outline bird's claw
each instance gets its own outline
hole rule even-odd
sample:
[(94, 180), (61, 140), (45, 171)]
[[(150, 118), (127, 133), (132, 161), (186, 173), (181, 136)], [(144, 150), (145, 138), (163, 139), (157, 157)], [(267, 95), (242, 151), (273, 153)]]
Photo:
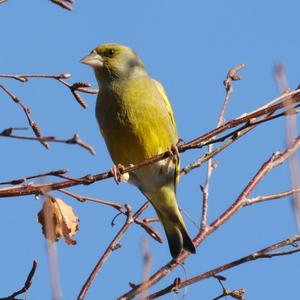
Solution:
[(179, 161), (180, 156), (177, 144), (175, 145), (174, 143), (172, 146), (171, 144), (170, 151), (169, 149), (171, 155), (173, 156), (173, 159), (175, 163)]
[(121, 164), (117, 164), (119, 165), (113, 165), (111, 169), (110, 170), (110, 171), (113, 176), (116, 183), (119, 184), (122, 180), (122, 175), (124, 172), (125, 167)]
[(183, 139), (179, 137), (177, 142), (176, 145), (178, 148), (180, 147), (185, 143)]

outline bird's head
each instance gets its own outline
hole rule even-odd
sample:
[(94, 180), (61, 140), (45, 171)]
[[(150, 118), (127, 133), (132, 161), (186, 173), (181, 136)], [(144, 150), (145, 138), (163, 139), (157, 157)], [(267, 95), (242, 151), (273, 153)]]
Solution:
[(81, 62), (90, 66), (94, 69), (97, 79), (101, 84), (105, 84), (115, 80), (128, 78), (134, 74), (141, 72), (145, 73), (145, 69), (143, 63), (134, 51), (128, 47), (122, 45), (114, 44), (105, 44), (95, 48), (90, 54), (81, 59)]

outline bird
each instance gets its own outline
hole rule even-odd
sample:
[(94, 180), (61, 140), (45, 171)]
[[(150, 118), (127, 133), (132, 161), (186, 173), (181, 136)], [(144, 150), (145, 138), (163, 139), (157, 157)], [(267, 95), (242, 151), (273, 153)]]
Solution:
[[(101, 133), (114, 164), (119, 167), (135, 164), (170, 150), (176, 153), (178, 138), (177, 129), (172, 108), (163, 86), (156, 80), (151, 78), (139, 56), (129, 47), (118, 44), (103, 44), (92, 50), (90, 54), (81, 59), (81, 63), (85, 64), (93, 68), (99, 87), (95, 112)], [(176, 188), (179, 178), (180, 168), (179, 155), (174, 155), (160, 161), (139, 168), (126, 174), (128, 182), (136, 186), (148, 199), (154, 208), (164, 229), (172, 258), (177, 259), (183, 249), (191, 253), (196, 253), (194, 244), (188, 233), (176, 200)]]

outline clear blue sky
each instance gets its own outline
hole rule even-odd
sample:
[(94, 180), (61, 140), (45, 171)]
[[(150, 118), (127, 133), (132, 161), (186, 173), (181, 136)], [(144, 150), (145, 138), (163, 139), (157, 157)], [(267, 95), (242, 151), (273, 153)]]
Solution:
[[(174, 109), (180, 136), (186, 141), (214, 128), (224, 97), (223, 81), (229, 68), (243, 62), (247, 66), (241, 73), (243, 81), (235, 83), (235, 90), (226, 114), (228, 120), (260, 106), (279, 95), (273, 79), (273, 65), (279, 61), (285, 64), (290, 85), (295, 88), (299, 81), (299, 1), (196, 1), (150, 1), (132, 0), (102, 1), (96, 0), (76, 1), (73, 12), (65, 11), (46, 0), (10, 1), (0, 6), (1, 49), (0, 74), (38, 73), (72, 73), (70, 82), (85, 81), (96, 84), (92, 71), (78, 61), (99, 44), (110, 42), (126, 44), (136, 50), (146, 65), (150, 74), (164, 84)], [(85, 111), (74, 101), (69, 91), (50, 80), (33, 79), (27, 84), (6, 80), (0, 80), (30, 107), (33, 118), (39, 123), (44, 134), (66, 139), (76, 133), (96, 148), (97, 153), (94, 157), (79, 147), (51, 143), (49, 151), (36, 143), (1, 138), (0, 161), (1, 166), (0, 181), (8, 180), (55, 169), (68, 168), (72, 177), (101, 172), (111, 167), (112, 163), (99, 133), (94, 115), (95, 95), (83, 95), (89, 106)], [(36, 216), (41, 207), (41, 200), (30, 197), (1, 199), (0, 222), (1, 245), (0, 297), (4, 297), (21, 287), (35, 258), (39, 265), (27, 299), (51, 299), (46, 247)], [(289, 198), (245, 208), (205, 241), (194, 255), (184, 264), (188, 277), (196, 275), (288, 237), (297, 233)], [(260, 166), (272, 153), (285, 147), (285, 121), (281, 119), (261, 126), (217, 157), (218, 167), (213, 175), (209, 200), (209, 222), (231, 204)], [(81, 221), (76, 246), (68, 246), (60, 241), (57, 246), (63, 299), (74, 299), (95, 263), (124, 221), (123, 217), (118, 217), (115, 228), (110, 223), (116, 212), (111, 208), (91, 203), (80, 203), (54, 192), (72, 206)], [(300, 297), (299, 274), (299, 255), (252, 262), (223, 273), (227, 278), (225, 284), (228, 289), (246, 288), (246, 299), (296, 299)], [(138, 283), (142, 280), (143, 266), (140, 242), (147, 234), (137, 226), (133, 226), (122, 238), (123, 247), (112, 255), (96, 278), (86, 299), (114, 299), (129, 289), (128, 281)], [(106, 200), (131, 204), (136, 210), (145, 199), (134, 187), (127, 184), (116, 185), (112, 179), (91, 185), (74, 188), (73, 192)], [(178, 200), (198, 224), (201, 214), (201, 195), (199, 187), (205, 180), (205, 167), (193, 172), (181, 180), (178, 192)], [(253, 196), (286, 190), (290, 187), (288, 168), (286, 164), (271, 172), (254, 192)], [(1, 91), (0, 112), (0, 130), (13, 126), (28, 126), (23, 112)], [(221, 288), (214, 278), (189, 287), (186, 299), (211, 299), (221, 294)], [(153, 261), (152, 272), (170, 260), (168, 245), (149, 240)], [(182, 268), (178, 268), (151, 291), (169, 285), (176, 276), (185, 277)], [(182, 166), (201, 155), (200, 150), (182, 154)], [(197, 229), (186, 219), (189, 230), (194, 236)], [(154, 211), (150, 208), (143, 216), (154, 216)], [(171, 294), (161, 299), (173, 299)], [(154, 226), (163, 234), (159, 224)]]

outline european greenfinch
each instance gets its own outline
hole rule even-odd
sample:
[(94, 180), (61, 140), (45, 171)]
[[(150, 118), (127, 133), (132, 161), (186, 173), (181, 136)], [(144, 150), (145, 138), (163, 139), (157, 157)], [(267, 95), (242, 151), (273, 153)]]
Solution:
[[(133, 50), (125, 46), (116, 44), (105, 44), (98, 47), (80, 61), (94, 68), (96, 78), (100, 87), (97, 99), (96, 114), (100, 129), (114, 164), (128, 166), (145, 160), (171, 149), (178, 141), (177, 131), (172, 109), (163, 86), (149, 76), (142, 61)], [(195, 247), (187, 231), (176, 201), (176, 187), (179, 177), (179, 160), (172, 157), (140, 168), (129, 173), (128, 181), (136, 186), (150, 201), (154, 207), (166, 233), (170, 251), (173, 258), (177, 258), (183, 249), (195, 254)]]

